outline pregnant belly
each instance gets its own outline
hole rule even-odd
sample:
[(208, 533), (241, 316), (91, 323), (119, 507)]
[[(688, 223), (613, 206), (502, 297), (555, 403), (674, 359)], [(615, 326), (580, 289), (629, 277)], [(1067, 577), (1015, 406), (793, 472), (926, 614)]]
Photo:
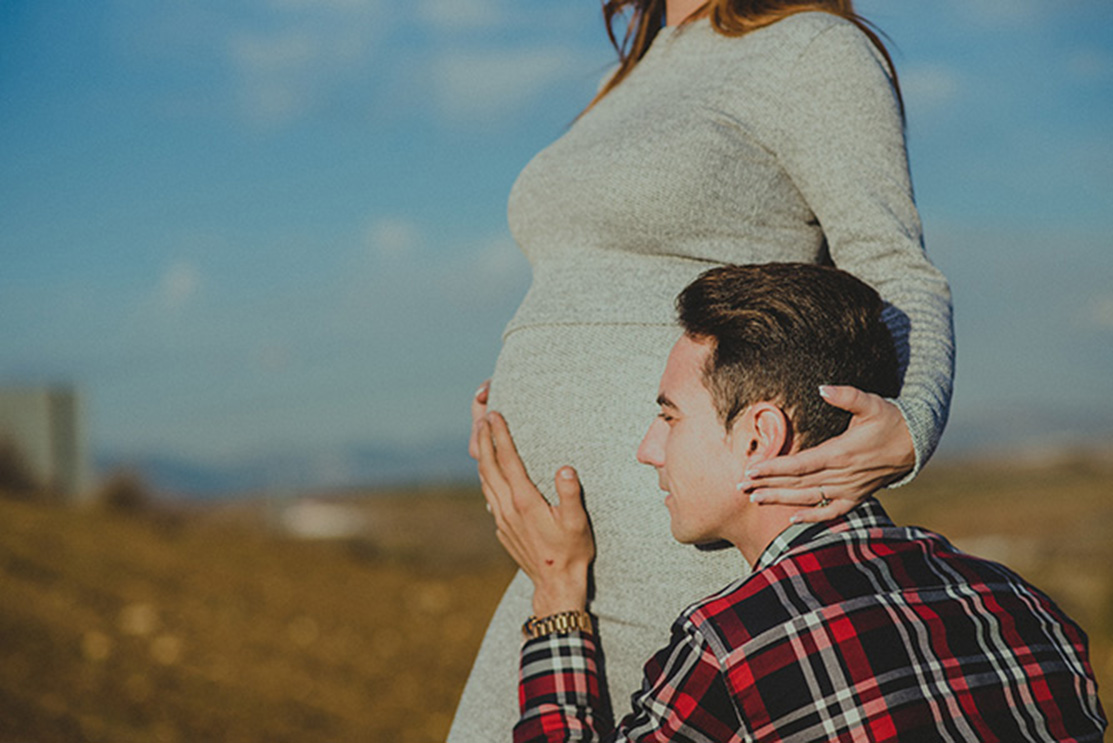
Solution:
[(639, 613), (660, 621), (664, 629), (685, 605), (723, 586), (740, 573), (737, 552), (712, 556), (672, 540), (668, 516), (653, 468), (636, 462), (636, 448), (657, 411), (658, 382), (669, 351), (680, 331), (672, 325), (537, 325), (520, 328), (507, 335), (492, 378), (491, 407), (505, 416), (530, 476), (550, 501), (555, 500), (553, 479), (558, 467), (571, 464), (579, 474), (598, 546), (594, 574), (597, 594), (593, 609), (600, 614), (628, 620)]
[(533, 325), (515, 330), (507, 336), (492, 379), (490, 407), (505, 415), (529, 472), (547, 494), (551, 494), (551, 479), (559, 465), (575, 465), (586, 485), (610, 471), (641, 472), (640, 483), (657, 483), (651, 468), (636, 464), (634, 457), (640, 438), (657, 412), (655, 402), (659, 379), (669, 350), (680, 332), (672, 326), (586, 325)]
[(635, 518), (663, 523), (667, 534), (667, 513), (663, 513), (655, 471), (634, 459), (638, 443), (655, 414), (659, 378), (670, 348), (680, 333), (675, 327), (660, 325), (530, 325), (511, 332), (506, 338), (492, 381), (491, 406), (505, 416), (528, 471), (546, 497), (553, 498), (553, 478), (558, 467), (571, 464), (579, 473), (596, 530), (607, 543), (612, 531), (622, 539), (629, 529), (610, 529), (614, 520)]

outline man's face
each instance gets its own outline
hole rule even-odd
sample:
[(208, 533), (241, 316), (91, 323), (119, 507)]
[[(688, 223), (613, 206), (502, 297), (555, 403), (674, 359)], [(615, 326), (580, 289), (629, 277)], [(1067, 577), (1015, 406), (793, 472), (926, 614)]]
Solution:
[(670, 513), (672, 534), (681, 543), (703, 543), (725, 538), (721, 530), (739, 496), (736, 487), (744, 465), (732, 449), (731, 440), (719, 418), (711, 396), (703, 382), (703, 369), (712, 349), (711, 343), (697, 341), (685, 335), (673, 347), (661, 379), (658, 401), (660, 412), (651, 424), (638, 449), (637, 461), (657, 468), (660, 489), (668, 492), (665, 503)]

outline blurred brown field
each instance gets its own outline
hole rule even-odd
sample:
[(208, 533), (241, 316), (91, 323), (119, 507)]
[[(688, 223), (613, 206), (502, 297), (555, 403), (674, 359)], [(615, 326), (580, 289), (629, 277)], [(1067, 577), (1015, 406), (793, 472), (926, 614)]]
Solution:
[[(0, 498), (0, 743), (71, 741), (371, 741), (418, 742), (443, 740), (483, 628), (513, 570), (501, 552), (477, 490), (461, 490), (331, 495), (317, 501), (358, 511), (363, 529), (342, 539), (296, 539), (275, 528), (283, 504), (256, 501), (204, 506), (156, 505), (125, 498), (114, 507), (70, 508), (29, 498)], [(883, 498), (895, 520), (940, 530), (966, 550), (1007, 563), (1052, 595), (1090, 634), (1092, 659), (1107, 704), (1113, 675), (1113, 466), (1107, 457), (1035, 464), (934, 464), (912, 485)]]

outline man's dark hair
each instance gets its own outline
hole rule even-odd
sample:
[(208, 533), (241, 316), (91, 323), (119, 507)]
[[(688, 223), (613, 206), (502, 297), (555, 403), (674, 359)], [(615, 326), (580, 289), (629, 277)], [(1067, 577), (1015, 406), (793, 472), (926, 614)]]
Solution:
[(900, 387), (898, 363), (891, 334), (881, 317), (883, 302), (871, 287), (843, 270), (810, 264), (772, 263), (743, 266), (730, 265), (708, 270), (683, 290), (677, 299), (678, 320), (689, 337), (713, 342), (713, 351), (704, 370), (704, 381), (725, 426), (729, 429), (736, 417), (754, 402), (773, 401), (787, 413), (800, 448), (811, 447), (846, 430), (851, 415), (824, 402), (818, 392), (819, 385), (849, 385), (887, 397), (896, 397)]

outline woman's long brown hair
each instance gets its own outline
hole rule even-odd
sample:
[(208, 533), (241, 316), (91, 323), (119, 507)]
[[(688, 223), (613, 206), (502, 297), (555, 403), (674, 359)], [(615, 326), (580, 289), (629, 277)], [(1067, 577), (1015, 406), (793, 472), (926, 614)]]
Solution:
[[(795, 2), (791, 0), (708, 0), (686, 22), (707, 16), (716, 31), (728, 36), (738, 36), (772, 24), (792, 14), (808, 11), (821, 11), (839, 16), (855, 24), (877, 48), (888, 65), (902, 116), (904, 115), (904, 105), (894, 64), (883, 42), (867, 21), (854, 12), (852, 0), (813, 0), (809, 2)], [(618, 53), (620, 62), (617, 69), (588, 106), (588, 110), (621, 83), (646, 53), (665, 21), (666, 13), (666, 0), (604, 0), (603, 11), (608, 36)], [(614, 29), (621, 17), (628, 14), (629, 18), (621, 42)]]

